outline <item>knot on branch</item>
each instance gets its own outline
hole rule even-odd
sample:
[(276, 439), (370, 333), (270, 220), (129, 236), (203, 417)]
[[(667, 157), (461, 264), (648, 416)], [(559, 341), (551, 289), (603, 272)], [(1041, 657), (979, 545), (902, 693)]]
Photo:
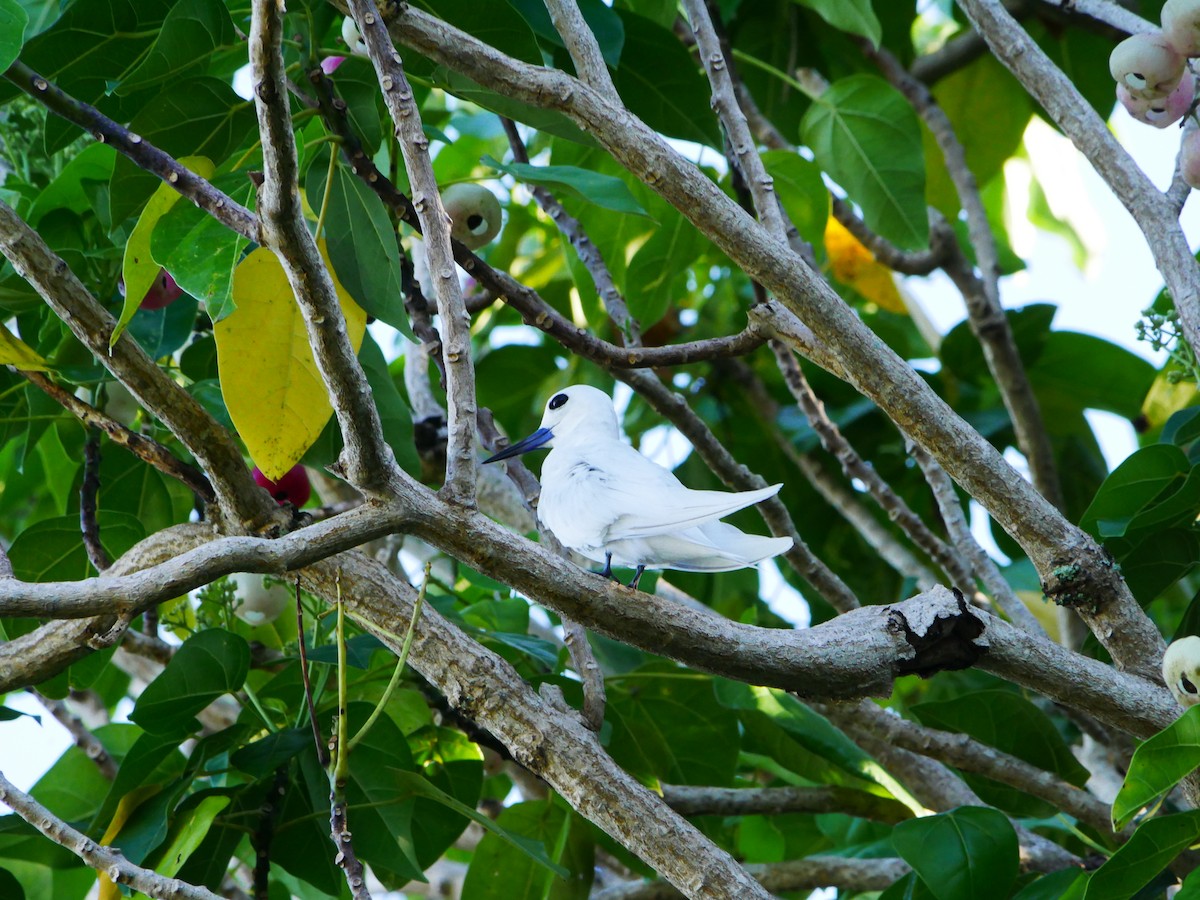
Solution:
[(1093, 615), (1099, 612), (1105, 596), (1112, 596), (1114, 591), (1113, 580), (1119, 578), (1119, 567), (1103, 547), (1095, 547), (1088, 554), (1092, 559), (1077, 557), (1054, 565), (1048, 578), (1042, 582), (1042, 590), (1048, 599), (1059, 605)]
[(913, 658), (900, 660), (896, 664), (897, 675), (914, 674), (926, 678), (937, 672), (964, 669), (974, 665), (988, 649), (986, 644), (976, 644), (975, 640), (983, 633), (985, 626), (983, 621), (972, 612), (963, 594), (956, 587), (953, 591), (958, 604), (958, 612), (949, 614), (937, 614), (927, 626), (914, 628), (902, 611), (896, 610), (889, 611), (887, 628), (894, 634), (902, 634), (914, 652)]

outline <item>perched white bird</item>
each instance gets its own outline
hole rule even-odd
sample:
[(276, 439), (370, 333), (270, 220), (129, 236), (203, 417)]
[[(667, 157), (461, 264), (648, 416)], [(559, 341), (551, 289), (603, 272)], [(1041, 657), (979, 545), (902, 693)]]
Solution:
[(487, 464), (540, 448), (552, 448), (543, 465), (538, 518), (564, 545), (605, 566), (602, 574), (611, 577), (612, 564), (637, 568), (630, 587), (636, 587), (645, 568), (708, 572), (721, 572), (746, 567), (790, 549), (793, 539), (750, 535), (717, 519), (778, 493), (781, 484), (739, 493), (688, 489), (669, 471), (646, 458), (621, 440), (617, 417), (610, 397), (594, 387), (576, 385), (557, 392), (548, 402), (538, 431), (487, 459)]
[(1174, 641), (1168, 646), (1163, 659), (1163, 678), (1179, 703), (1184, 706), (1193, 706), (1200, 702), (1200, 636), (1187, 636)]

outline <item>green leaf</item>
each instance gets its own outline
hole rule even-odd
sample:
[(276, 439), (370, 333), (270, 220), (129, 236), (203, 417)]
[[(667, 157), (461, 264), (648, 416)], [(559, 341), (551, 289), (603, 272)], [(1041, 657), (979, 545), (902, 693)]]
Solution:
[[(190, 295), (204, 302), (207, 313), (216, 324), (236, 309), (232, 296), (233, 274), (249, 242), (191, 203), (176, 203), (155, 225), (151, 238), (151, 251), (154, 259), (170, 271), (178, 284)], [(253, 210), (256, 195), (254, 186), (246, 172), (238, 171), (219, 176), (213, 180), (213, 185), (244, 206)]]
[(1186, 812), (1153, 818), (1139, 826), (1129, 840), (1117, 850), (1109, 860), (1092, 874), (1083, 900), (1124, 900), (1133, 896), (1160, 872), (1181, 852), (1194, 843), (1200, 830), (1200, 809)]
[(688, 267), (700, 254), (705, 244), (705, 239), (685, 217), (673, 212), (665, 220), (638, 249), (629, 263), (623, 279), (624, 292), (630, 312), (643, 328), (648, 328), (661, 319), (676, 299), (686, 295), (686, 285), (682, 283)]
[(903, 249), (918, 249), (927, 245), (929, 235), (925, 196), (925, 168), (920, 129), (915, 112), (901, 94), (877, 76), (857, 75), (836, 81), (810, 108), (801, 123), (801, 138), (812, 150), (818, 165), (845, 189), (851, 200), (861, 206), (867, 226)]
[(652, 663), (625, 677), (608, 691), (607, 717), (614, 724), (609, 752), (624, 768), (641, 776), (682, 784), (728, 785), (732, 781), (740, 741), (736, 718), (730, 710), (714, 703), (712, 679), (658, 663)]
[(1140, 810), (1171, 789), (1184, 777), (1200, 765), (1200, 705), (1190, 708), (1171, 725), (1144, 741), (1136, 748), (1121, 788), (1113, 802), (1112, 817), (1115, 830), (1123, 829)]
[(1130, 420), (1139, 417), (1144, 399), (1157, 374), (1153, 364), (1126, 349), (1096, 336), (1055, 330), (1049, 334), (1045, 345), (1036, 363), (1029, 367), (1028, 374), (1048, 421), (1057, 407), (1107, 410)]
[(761, 157), (769, 175), (774, 179), (776, 192), (785, 210), (802, 237), (816, 248), (823, 248), (825, 230), (831, 207), (831, 199), (817, 166), (795, 153), (783, 150), (769, 150), (762, 153)]
[(813, 10), (830, 25), (840, 30), (866, 38), (875, 46), (879, 46), (882, 36), (882, 27), (871, 6), (871, 0), (791, 0), (799, 5), (807, 7)]
[[(99, 809), (110, 784), (83, 750), (72, 745), (62, 755), (37, 782), (30, 791), (33, 798), (67, 821), (78, 822), (88, 819)], [(93, 733), (113, 758), (122, 759), (137, 737), (139, 730), (125, 723), (98, 727)]]
[[(220, 167), (229, 153), (246, 139), (255, 123), (255, 115), (251, 103), (238, 96), (229, 84), (219, 79), (205, 76), (170, 84), (159, 95), (142, 106), (129, 125), (130, 130), (160, 149), (175, 156), (206, 156)], [(152, 194), (160, 182), (156, 176), (141, 169), (125, 156), (119, 156), (116, 161), (110, 185), (110, 211), (113, 224), (121, 223), (138, 209)]]
[(233, 45), (237, 39), (236, 31), (224, 4), (217, 0), (180, 0), (167, 15), (153, 45), (134, 71), (122, 80), (115, 93), (124, 96), (146, 88), (182, 78), (185, 73), (197, 67), (203, 67), (214, 50)]
[(89, 830), (98, 833), (105, 833), (122, 799), (139, 788), (156, 781), (165, 781), (177, 775), (183, 769), (183, 757), (176, 751), (186, 736), (180, 733), (173, 735), (164, 735), (141, 733), (123, 756), (117, 775), (106, 792), (103, 803), (95, 814)]
[(722, 147), (722, 134), (716, 117), (710, 105), (711, 96), (707, 80), (700, 72), (696, 62), (669, 30), (641, 16), (620, 8), (618, 12), (624, 24), (625, 42), (621, 64), (614, 74), (614, 83), (622, 99), (630, 110), (651, 128), (667, 136), (700, 143), (718, 149)]
[(323, 233), (330, 261), (342, 286), (367, 313), (396, 328), (411, 340), (415, 340), (404, 306), (401, 282), (401, 264), (395, 229), (380, 198), (340, 163), (334, 167), (332, 179), (327, 179), (329, 151), (325, 151), (312, 162), (306, 181), (306, 191), (310, 201), (319, 205), (328, 185), (329, 199)]
[(231, 802), (231, 797), (211, 794), (205, 796), (193, 795), (176, 814), (168, 835), (168, 840), (159, 856), (159, 863), (153, 868), (163, 875), (172, 878), (203, 842), (217, 817)]
[(255, 778), (265, 778), (279, 766), (313, 745), (313, 737), (310, 727), (288, 729), (268, 734), (262, 738), (249, 744), (232, 754), (230, 758), (231, 763), (243, 772)]
[(28, 16), (24, 8), (15, 0), (0, 0), (0, 71), (6, 70), (16, 59), (21, 51), (28, 22)]
[[(66, 516), (59, 518), (45, 519), (28, 527), (16, 537), (9, 552), (15, 575), (22, 580), (38, 582), (81, 580), (95, 574), (83, 545), (78, 516)], [(125, 513), (100, 511), (97, 516), (101, 544), (112, 559), (116, 559), (147, 535), (143, 526), (135, 517)]]
[(182, 731), (189, 731), (195, 726), (194, 715), (223, 694), (235, 692), (241, 688), (249, 671), (250, 653), (246, 640), (221, 629), (210, 629), (194, 635), (184, 642), (163, 671), (145, 688), (129, 717), (151, 734), (171, 734)]
[(502, 164), (490, 156), (484, 156), (481, 161), (499, 171), (510, 175), (522, 183), (548, 186), (558, 190), (565, 190), (582, 199), (599, 206), (619, 212), (645, 216), (646, 212), (638, 202), (624, 181), (614, 176), (605, 175), (574, 166), (551, 165), (537, 166), (521, 163)]
[(465, 76), (440, 66), (433, 70), (430, 77), (433, 85), (455, 96), (502, 116), (514, 119), (547, 134), (557, 136), (576, 143), (594, 146), (596, 142), (562, 113), (528, 105), (505, 96), (482, 86)]
[[(550, 800), (517, 803), (504, 809), (494, 824), (502, 830), (490, 828), (475, 850), (462, 890), (462, 900), (586, 900), (591, 886), (593, 862), (593, 843), (575, 814)], [(547, 856), (545, 846), (561, 861), (567, 863), (567, 868), (552, 863)]]
[[(358, 136), (368, 156), (374, 156), (382, 143), (384, 132), (381, 122), (384, 114), (380, 108), (381, 98), (380, 86), (370, 60), (357, 56), (348, 56), (340, 64), (332, 78), (337, 95), (346, 102), (346, 110), (354, 134)], [(310, 196), (310, 204), (315, 203), (319, 206), (319, 199)]]
[(414, 441), (414, 429), (411, 412), (393, 379), (382, 351), (368, 330), (359, 352), (359, 360), (363, 368), (380, 416), (383, 436), (392, 449), (398, 464), (409, 474), (419, 477), (421, 470), (421, 464)]
[(98, 503), (101, 510), (124, 513), (142, 524), (147, 532), (155, 532), (173, 523), (174, 517), (171, 498), (165, 477), (162, 473), (120, 446), (110, 443), (102, 449), (99, 471), (100, 481)]
[[(0, 896), (4, 896), (10, 900), (25, 900), (26, 896), (24, 889), (15, 876), (10, 872), (0, 867)], [(4, 2), (12, 2), (12, 0), (4, 0)], [(11, 59), (6, 64), (11, 65)]]
[(805, 748), (849, 774), (875, 783), (886, 789), (897, 799), (918, 814), (924, 811), (924, 806), (917, 800), (880, 764), (822, 716), (785, 691), (762, 687), (754, 687), (722, 680), (719, 684), (718, 697), (723, 704), (734, 708), (755, 710), (767, 716)]
[(1190, 481), (1191, 466), (1182, 450), (1172, 444), (1153, 444), (1136, 450), (1107, 477), (1081, 519), (1081, 527), (1101, 537), (1117, 537), (1125, 535), (1136, 517), (1179, 491)]
[(1004, 900), (1009, 896), (1018, 872), (1018, 841), (1012, 825), (1004, 814), (994, 809), (979, 807), (960, 807), (945, 813), (903, 821), (894, 827), (892, 840), (898, 854), (910, 864), (938, 900)]

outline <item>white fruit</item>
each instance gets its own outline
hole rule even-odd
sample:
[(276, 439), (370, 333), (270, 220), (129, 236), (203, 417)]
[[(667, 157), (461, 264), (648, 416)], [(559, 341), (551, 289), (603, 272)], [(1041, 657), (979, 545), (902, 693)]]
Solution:
[(1178, 86), (1167, 97), (1151, 98), (1135, 95), (1119, 83), (1116, 89), (1118, 99), (1134, 119), (1161, 129), (1177, 122), (1188, 112), (1193, 101), (1196, 80), (1190, 71), (1185, 71)]
[(1200, 637), (1188, 636), (1172, 642), (1167, 649), (1163, 659), (1163, 679), (1181, 705), (1190, 706), (1200, 703)]
[(477, 184), (462, 183), (449, 186), (441, 195), (443, 205), (452, 222), (451, 235), (472, 250), (482, 247), (496, 237), (501, 227), (501, 210), (498, 200), (489, 190)]
[(1167, 0), (1161, 10), (1161, 20), (1164, 34), (1176, 51), (1188, 57), (1200, 56), (1200, 0)]
[(353, 18), (348, 16), (343, 19), (341, 31), (343, 39), (352, 54), (363, 56), (368, 56), (367, 46)]
[(1166, 38), (1161, 32), (1135, 34), (1118, 44), (1110, 56), (1110, 71), (1117, 84), (1123, 84), (1134, 96), (1155, 97), (1165, 97), (1178, 86), (1186, 65), (1185, 57), (1171, 47)]
[(1183, 140), (1180, 153), (1182, 175), (1185, 181), (1194, 189), (1200, 189), (1200, 130), (1195, 130), (1186, 134)]
[(294, 591), (269, 576), (251, 573), (238, 573), (232, 576), (237, 588), (237, 595), (241, 602), (234, 608), (235, 615), (243, 621), (252, 626), (267, 624), (275, 620), (290, 604), (294, 596)]

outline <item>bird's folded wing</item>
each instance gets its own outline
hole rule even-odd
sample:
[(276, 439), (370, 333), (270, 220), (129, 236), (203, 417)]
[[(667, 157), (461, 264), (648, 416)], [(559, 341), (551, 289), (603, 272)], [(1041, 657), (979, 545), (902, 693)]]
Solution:
[(608, 539), (613, 540), (643, 537), (681, 530), (716, 520), (776, 494), (782, 485), (777, 484), (759, 490), (735, 493), (718, 491), (692, 490), (684, 487), (672, 476), (674, 487), (662, 483), (645, 486), (646, 490), (638, 491), (636, 485), (629, 481), (621, 488), (633, 490), (632, 501), (612, 523), (607, 532)]

